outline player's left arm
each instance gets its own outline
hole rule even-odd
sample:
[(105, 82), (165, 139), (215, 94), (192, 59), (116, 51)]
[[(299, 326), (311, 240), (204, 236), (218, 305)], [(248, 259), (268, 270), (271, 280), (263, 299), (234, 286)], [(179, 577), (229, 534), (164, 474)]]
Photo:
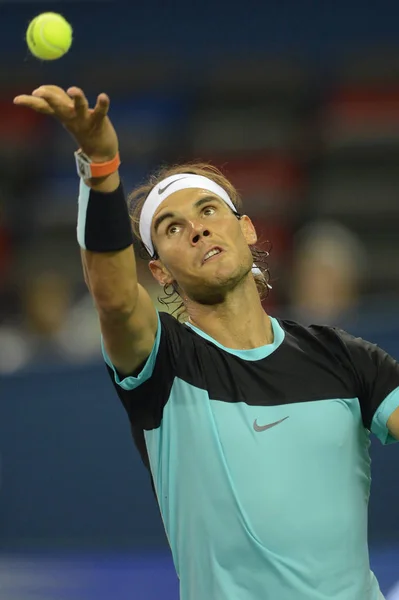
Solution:
[(346, 357), (345, 363), (352, 373), (354, 385), (354, 392), (359, 400), (362, 414), (363, 423), (366, 428), (375, 434), (383, 444), (388, 444), (399, 440), (399, 363), (390, 355), (375, 344), (353, 336), (344, 331), (335, 329), (344, 345)]
[(399, 406), (390, 416), (387, 421), (387, 426), (389, 431), (392, 436), (398, 440), (399, 440)]

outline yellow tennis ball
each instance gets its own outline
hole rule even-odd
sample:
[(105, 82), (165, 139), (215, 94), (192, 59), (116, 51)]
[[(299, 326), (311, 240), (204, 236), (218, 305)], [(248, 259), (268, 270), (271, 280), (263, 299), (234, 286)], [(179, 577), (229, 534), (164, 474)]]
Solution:
[(39, 15), (32, 20), (28, 27), (26, 35), (26, 41), (30, 51), (34, 56), (43, 60), (54, 60), (63, 56), (70, 48), (72, 41), (72, 27), (62, 15), (51, 12), (47, 12)]

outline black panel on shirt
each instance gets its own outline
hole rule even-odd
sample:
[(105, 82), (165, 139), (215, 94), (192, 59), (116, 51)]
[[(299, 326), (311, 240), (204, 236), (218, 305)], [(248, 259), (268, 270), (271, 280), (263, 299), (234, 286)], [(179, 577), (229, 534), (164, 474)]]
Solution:
[[(160, 313), (162, 328), (159, 348), (152, 377), (134, 390), (126, 391), (114, 382), (118, 394), (129, 416), (136, 442), (145, 463), (148, 466), (142, 429), (149, 430), (160, 426), (164, 407), (169, 397), (174, 378), (178, 377), (186, 382), (206, 391), (211, 399), (227, 402), (244, 402), (250, 405), (266, 406), (341, 398), (359, 398), (364, 426), (369, 429), (374, 413), (385, 397), (399, 385), (399, 365), (393, 358), (376, 346), (340, 330), (323, 326), (313, 326), (305, 327), (297, 323), (283, 320), (278, 321), (285, 332), (285, 340), (270, 356), (257, 361), (244, 360), (218, 347), (166, 313)], [(112, 370), (108, 368), (109, 373), (114, 381)]]
[(375, 344), (366, 341), (361, 338), (357, 338), (340, 329), (333, 330), (337, 334), (344, 344), (356, 378), (356, 388), (358, 392), (357, 396), (360, 402), (362, 410), (363, 421), (366, 427), (370, 429), (372, 419), (376, 411), (383, 401), (393, 390), (399, 386), (399, 364), (395, 359)]

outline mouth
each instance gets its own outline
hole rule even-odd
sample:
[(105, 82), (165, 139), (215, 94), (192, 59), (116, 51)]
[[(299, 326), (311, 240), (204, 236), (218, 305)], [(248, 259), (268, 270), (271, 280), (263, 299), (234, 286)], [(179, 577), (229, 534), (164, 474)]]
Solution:
[(205, 264), (219, 255), (223, 252), (223, 249), (219, 247), (215, 246), (213, 247), (207, 251), (202, 260), (202, 264)]

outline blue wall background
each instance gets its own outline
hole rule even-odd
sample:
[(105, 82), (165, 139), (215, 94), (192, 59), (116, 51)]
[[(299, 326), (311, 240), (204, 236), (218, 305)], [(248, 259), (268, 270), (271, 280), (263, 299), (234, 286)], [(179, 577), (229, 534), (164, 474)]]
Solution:
[(149, 543), (164, 545), (164, 535), (147, 474), (134, 448), (127, 418), (102, 365), (74, 371), (61, 369), (56, 372), (36, 372), (3, 379), (1, 386), (0, 433), (1, 470), (0, 523), (2, 542), (14, 544), (30, 539), (47, 543), (107, 543), (107, 544), (128, 542), (141, 547)]
[[(161, 0), (150, 0), (144, 2), (94, 1), (0, 3), (2, 34), (0, 38), (0, 52), (6, 53), (8, 61), (21, 62), (27, 55), (24, 39), (25, 29), (32, 17), (49, 10), (63, 13), (71, 22), (74, 28), (74, 52), (63, 60), (62, 69), (67, 69), (68, 65), (90, 59), (127, 53), (139, 60), (144, 53), (146, 57), (162, 52), (180, 59), (190, 68), (190, 61), (213, 60), (215, 52), (223, 51), (224, 55), (233, 56), (249, 52), (258, 56), (265, 52), (282, 55), (289, 53), (298, 60), (302, 57), (318, 62), (336, 58), (351, 49), (360, 50), (362, 46), (369, 48), (374, 44), (382, 44), (386, 47), (397, 44), (397, 25), (399, 10), (398, 4), (390, 0), (371, 0), (366, 3), (359, 0), (340, 0), (320, 2), (313, 0), (273, 0), (262, 3), (250, 0), (245, 3), (203, 0), (200, 5), (180, 0), (166, 3)], [(60, 66), (42, 64), (43, 70), (50, 68), (60, 73)]]

